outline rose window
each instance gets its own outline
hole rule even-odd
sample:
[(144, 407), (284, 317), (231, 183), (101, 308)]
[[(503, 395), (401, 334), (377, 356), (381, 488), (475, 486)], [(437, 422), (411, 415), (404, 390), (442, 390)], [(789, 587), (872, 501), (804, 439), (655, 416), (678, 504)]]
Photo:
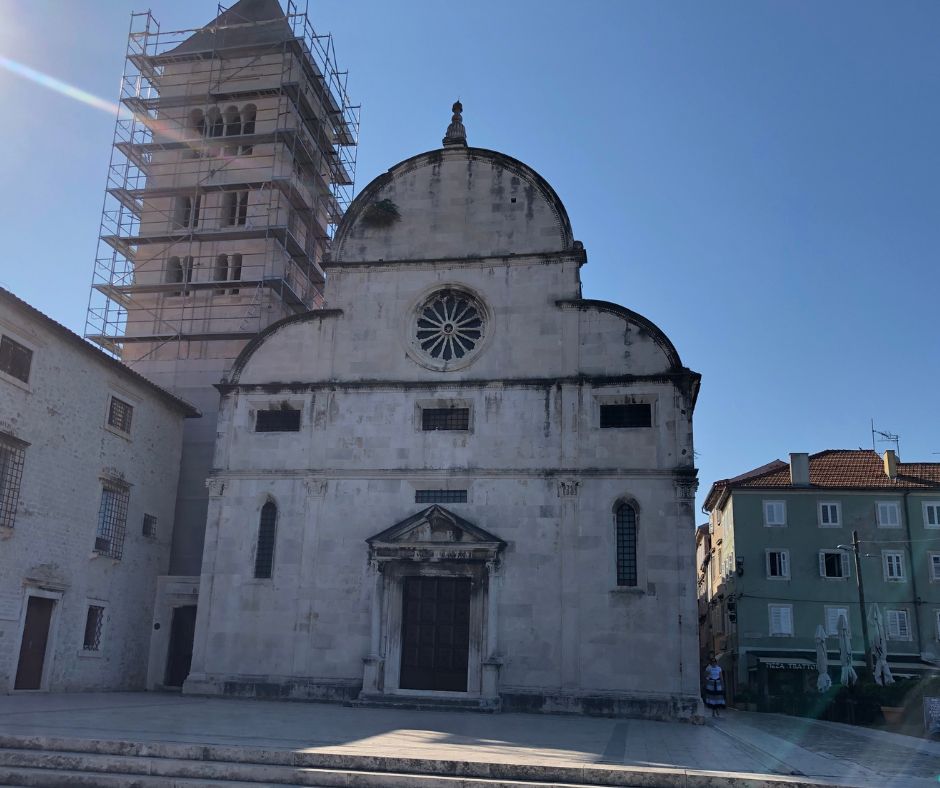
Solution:
[(444, 290), (433, 295), (418, 310), (415, 335), (419, 347), (432, 359), (445, 362), (463, 359), (471, 354), (483, 339), (484, 315), (482, 307), (468, 294), (451, 290)]

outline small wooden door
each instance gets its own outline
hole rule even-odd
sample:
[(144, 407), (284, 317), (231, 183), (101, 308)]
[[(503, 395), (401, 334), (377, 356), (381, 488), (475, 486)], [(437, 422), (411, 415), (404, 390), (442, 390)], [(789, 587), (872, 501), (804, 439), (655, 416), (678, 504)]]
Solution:
[(14, 688), (18, 690), (37, 690), (41, 688), (42, 678), (52, 613), (56, 600), (43, 597), (29, 596), (27, 604), (27, 609)]
[(403, 584), (402, 634), (400, 688), (411, 689), (467, 692), (470, 601), (471, 582), (469, 578), (447, 577), (405, 577)]
[(191, 666), (196, 618), (197, 607), (193, 605), (174, 608), (172, 618), (167, 663), (164, 682), (165, 686), (181, 687), (189, 674)]

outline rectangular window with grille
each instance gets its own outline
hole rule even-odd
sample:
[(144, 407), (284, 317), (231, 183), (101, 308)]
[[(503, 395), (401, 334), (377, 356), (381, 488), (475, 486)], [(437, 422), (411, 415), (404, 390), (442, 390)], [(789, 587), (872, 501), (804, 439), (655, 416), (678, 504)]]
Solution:
[(422, 408), (422, 431), (448, 430), (464, 431), (469, 430), (469, 419), (470, 409), (465, 407), (454, 407), (450, 408)]
[(142, 532), (143, 536), (150, 538), (155, 538), (157, 534), (157, 519), (155, 515), (145, 513), (143, 519)]
[(130, 433), (133, 414), (133, 406), (126, 402), (114, 396), (111, 396), (109, 405), (108, 420), (108, 424), (125, 433)]
[(468, 499), (468, 491), (465, 489), (446, 490), (440, 489), (415, 490), (415, 503), (466, 503)]
[(0, 433), (0, 527), (13, 528), (17, 506), (25, 454), (25, 444), (11, 436)]
[(33, 351), (3, 334), (0, 338), (0, 370), (28, 384)]
[(300, 424), (301, 410), (292, 408), (275, 408), (264, 410), (257, 410), (255, 432), (296, 432), (300, 430)]
[(85, 626), (83, 644), (83, 650), (96, 652), (100, 650), (102, 629), (104, 617), (104, 607), (95, 605), (89, 605), (87, 612)]
[(103, 483), (94, 548), (95, 552), (116, 559), (122, 558), (129, 498), (129, 491), (127, 487), (114, 482), (107, 481)]
[(600, 412), (600, 428), (628, 428), (651, 427), (651, 405), (647, 402), (637, 404), (619, 404), (601, 405)]

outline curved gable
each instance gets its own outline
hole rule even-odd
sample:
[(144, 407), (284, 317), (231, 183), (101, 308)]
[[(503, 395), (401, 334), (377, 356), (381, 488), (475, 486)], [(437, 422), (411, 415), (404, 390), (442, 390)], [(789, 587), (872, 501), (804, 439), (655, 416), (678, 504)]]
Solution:
[(371, 182), (355, 199), (341, 221), (333, 245), (332, 263), (402, 260), (434, 260), (568, 251), (574, 246), (568, 214), (554, 190), (538, 173), (516, 159), (491, 150), (459, 147), (426, 152), (405, 160)]
[(675, 346), (661, 329), (645, 317), (623, 306), (602, 300), (585, 299), (557, 300), (557, 305), (564, 309), (576, 309), (582, 313), (580, 324), (581, 361), (582, 371), (591, 374), (652, 374), (683, 371), (684, 367)]

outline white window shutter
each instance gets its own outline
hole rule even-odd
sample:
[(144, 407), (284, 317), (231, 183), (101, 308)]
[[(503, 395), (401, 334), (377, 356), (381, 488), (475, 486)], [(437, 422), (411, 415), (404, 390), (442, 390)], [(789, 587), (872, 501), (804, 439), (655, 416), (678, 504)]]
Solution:
[(781, 607), (781, 616), (782, 632), (785, 634), (792, 634), (793, 629), (792, 614), (791, 608), (787, 607)]
[(842, 575), (844, 577), (850, 577), (850, 569), (849, 558), (848, 554), (843, 552), (841, 555)]
[(783, 607), (775, 606), (771, 608), (771, 635), (782, 633), (782, 615)]
[(887, 610), (887, 622), (888, 636), (893, 639), (898, 639), (899, 633), (898, 611), (894, 610)]
[(780, 555), (780, 570), (781, 576), (785, 577), (789, 577), (788, 554), (782, 550), (779, 555)]
[(833, 636), (838, 634), (838, 609), (832, 608), (827, 608), (826, 613), (826, 628), (827, 634)]
[(910, 629), (907, 611), (898, 611), (898, 627), (899, 639), (906, 640), (910, 639)]
[(820, 551), (818, 555), (819, 565), (819, 573), (821, 577), (826, 577), (826, 568), (825, 555), (826, 555), (824, 551)]

